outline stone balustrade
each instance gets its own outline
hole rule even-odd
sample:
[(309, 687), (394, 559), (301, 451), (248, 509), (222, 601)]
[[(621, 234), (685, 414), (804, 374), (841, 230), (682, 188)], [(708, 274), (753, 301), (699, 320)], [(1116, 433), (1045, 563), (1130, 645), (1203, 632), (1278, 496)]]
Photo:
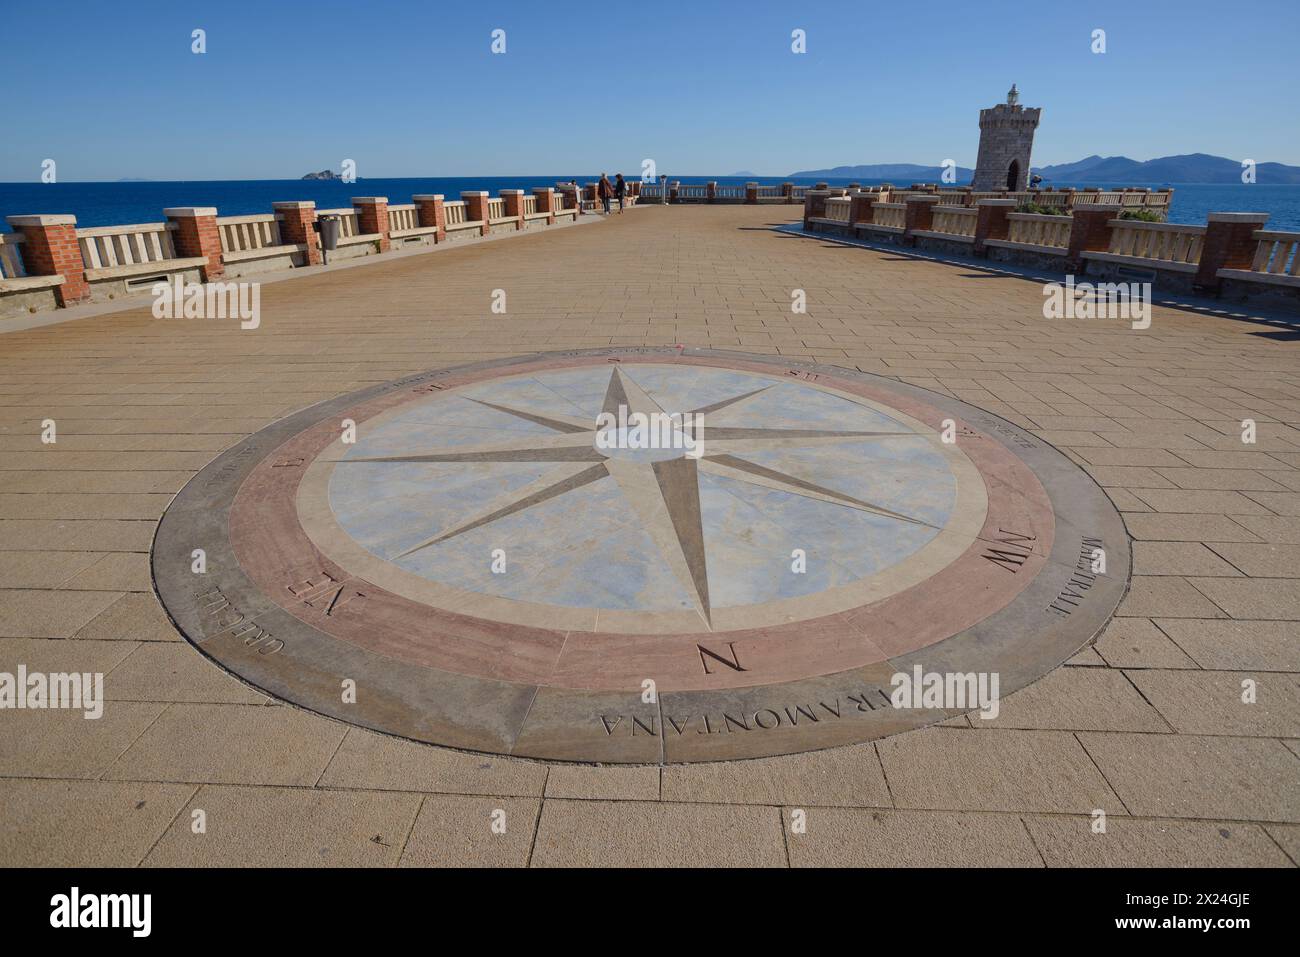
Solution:
[[(331, 261), (388, 253), (389, 249), (441, 244), (500, 231), (520, 231), (572, 224), (581, 211), (572, 186), (567, 193), (561, 189), (503, 190), (497, 198), (477, 190), (449, 203), (441, 194), (417, 195), (411, 203), (390, 205), (387, 197), (357, 197), (350, 207), (317, 210), (313, 202), (276, 202), (271, 213), (220, 217), (216, 208), (187, 207), (164, 210), (162, 222), (78, 229), (73, 215), (28, 215), (7, 217), (15, 232), (0, 235), (0, 318), (146, 291), (162, 280), (208, 281), (321, 264), (320, 219), (333, 216), (338, 222), (337, 248), (326, 253)], [(634, 203), (640, 184), (630, 184), (629, 199)]]
[(1037, 204), (1061, 210), (1059, 214), (1015, 212), (1027, 194), (995, 194), (978, 197), (974, 206), (947, 202), (941, 193), (923, 190), (855, 189), (842, 197), (827, 189), (806, 190), (804, 229), (873, 241), (1121, 281), (1149, 281), (1171, 292), (1214, 295), (1239, 299), (1263, 297), (1300, 310), (1300, 233), (1264, 230), (1267, 213), (1210, 213), (1206, 225), (1182, 225), (1123, 217), (1127, 211), (1141, 209), (1154, 192), (1119, 190), (1102, 202), (1079, 202), (1080, 197), (1095, 199), (1098, 193), (1079, 191), (1067, 200)]

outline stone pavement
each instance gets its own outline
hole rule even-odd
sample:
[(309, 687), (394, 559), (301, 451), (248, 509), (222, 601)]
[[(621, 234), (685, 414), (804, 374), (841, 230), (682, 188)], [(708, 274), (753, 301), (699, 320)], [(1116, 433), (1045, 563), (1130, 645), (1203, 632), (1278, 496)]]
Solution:
[[(0, 335), (0, 671), (105, 671), (108, 702), (99, 721), (72, 711), (0, 711), (0, 863), (87, 865), (647, 865), (1295, 865), (1300, 851), (1300, 331), (1196, 310), (1156, 308), (1149, 331), (1110, 320), (1044, 320), (1039, 284), (1011, 276), (771, 232), (793, 207), (650, 208), (594, 226), (453, 249), (263, 286), (261, 328), (242, 332), (235, 321), (156, 320), (143, 308)], [(1033, 431), (1080, 463), (1110, 493), (1134, 540), (1133, 587), (1095, 647), (1005, 701), (995, 721), (964, 718), (871, 743), (787, 757), (661, 768), (548, 764), (457, 752), (376, 735), (275, 702), (230, 678), (180, 639), (152, 594), (147, 556), (156, 522), (175, 492), (221, 450), (279, 418), (318, 401), (429, 368), (554, 349), (677, 343), (813, 360), (886, 375), (978, 405)], [(492, 290), (508, 291), (508, 315), (491, 313)], [(56, 420), (58, 443), (41, 444), (42, 420)], [(807, 291), (807, 314), (791, 312), (791, 290)], [(1258, 422), (1258, 442), (1242, 444), (1241, 421)], [(1242, 703), (1242, 680), (1255, 681), (1257, 703)], [(1092, 833), (1095, 809), (1106, 811), (1106, 834)], [(793, 810), (805, 811), (806, 832), (792, 833)], [(204, 811), (207, 833), (193, 834), (194, 811)]]

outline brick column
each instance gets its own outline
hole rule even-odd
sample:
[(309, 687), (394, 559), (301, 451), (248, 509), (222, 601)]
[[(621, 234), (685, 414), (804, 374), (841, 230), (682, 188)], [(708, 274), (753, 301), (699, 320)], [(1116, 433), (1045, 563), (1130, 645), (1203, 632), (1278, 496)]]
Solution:
[(915, 246), (914, 232), (920, 230), (929, 230), (932, 224), (933, 208), (938, 202), (939, 196), (927, 195), (909, 197), (906, 203), (902, 244), (906, 246)]
[(1207, 217), (1207, 227), (1204, 237), (1198, 270), (1194, 282), (1195, 287), (1208, 291), (1218, 291), (1221, 281), (1216, 274), (1220, 268), (1248, 269), (1252, 266), (1257, 245), (1252, 233), (1263, 228), (1269, 217), (1267, 213), (1223, 212), (1210, 212)]
[(745, 185), (745, 203), (753, 205), (758, 203), (758, 183), (748, 182)]
[(525, 224), (522, 200), (524, 191), (520, 189), (501, 189), (498, 194), (503, 198), (506, 216), (516, 217), (516, 230), (523, 230)]
[(706, 182), (706, 200), (709, 204), (715, 202), (717, 182)]
[(678, 193), (680, 182), (678, 181), (672, 181), (669, 185), (669, 202), (674, 203), (678, 202)]
[(418, 208), (419, 223), (422, 228), (435, 227), (437, 231), (435, 235), (437, 244), (444, 242), (446, 237), (444, 194), (422, 194), (411, 197)]
[(987, 256), (986, 240), (992, 239), (1005, 240), (1009, 234), (1009, 221), (1007, 217), (1010, 212), (1014, 211), (1016, 204), (1014, 200), (994, 199), (980, 199), (976, 205), (977, 215), (973, 252), (977, 256)]
[(879, 199), (880, 193), (858, 192), (852, 196), (850, 206), (850, 224), (863, 223), (871, 223), (873, 219), (873, 205)]
[(322, 258), (318, 235), (315, 230), (316, 210), (314, 201), (273, 202), (273, 209), (279, 222), (281, 239), (284, 244), (306, 244), (306, 265), (317, 265), (322, 262)]
[(178, 227), (171, 233), (178, 258), (201, 257), (207, 259), (207, 265), (200, 268), (201, 278), (204, 282), (210, 282), (224, 277), (224, 264), (219, 232), (216, 222), (217, 209), (211, 207), (164, 208), (163, 215)]
[(489, 193), (485, 191), (461, 191), (461, 198), (466, 204), (466, 221), (482, 221), (481, 235), (485, 236), (489, 234), (490, 228), (488, 221), (488, 201)]
[(805, 191), (805, 197), (803, 221), (803, 229), (810, 230), (810, 219), (824, 217), (827, 199), (830, 195), (828, 190), (822, 189), (810, 189)]
[(555, 215), (557, 195), (553, 188), (539, 187), (532, 189), (536, 201), (536, 208), (539, 213), (543, 212), (547, 213), (547, 225), (554, 225), (556, 221)]
[(1066, 260), (1067, 269), (1072, 273), (1081, 274), (1085, 265), (1082, 253), (1086, 251), (1105, 251), (1109, 248), (1111, 228), (1108, 222), (1119, 217), (1122, 208), (1114, 205), (1094, 204), (1076, 204), (1071, 211), (1072, 222)]
[(794, 184), (791, 182), (786, 182), (782, 184), (782, 194), (785, 204), (793, 204), (794, 201), (793, 196)]
[(358, 213), (358, 229), (361, 234), (380, 234), (379, 249), (381, 253), (389, 251), (391, 247), (389, 231), (388, 197), (355, 197), (350, 201)]
[(76, 235), (76, 218), (71, 215), (18, 215), (6, 217), (8, 224), (24, 235), (24, 241), (19, 247), (25, 270), (29, 276), (63, 275), (64, 283), (54, 288), (59, 306), (73, 305), (88, 298), (90, 290), (84, 275), (85, 268)]

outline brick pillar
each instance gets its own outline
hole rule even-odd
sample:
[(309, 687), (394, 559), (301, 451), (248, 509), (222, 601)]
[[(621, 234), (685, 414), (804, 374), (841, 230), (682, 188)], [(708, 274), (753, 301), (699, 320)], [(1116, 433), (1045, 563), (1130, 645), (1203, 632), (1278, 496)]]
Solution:
[(873, 205), (879, 198), (879, 193), (859, 192), (852, 196), (850, 207), (850, 224), (863, 223), (871, 223), (873, 219)]
[(1099, 204), (1076, 204), (1071, 211), (1072, 224), (1066, 259), (1067, 269), (1072, 273), (1082, 274), (1085, 264), (1082, 253), (1086, 251), (1105, 251), (1109, 248), (1111, 230), (1110, 221), (1117, 218), (1122, 210), (1119, 206)]
[(24, 242), (19, 246), (25, 270), (31, 276), (63, 275), (64, 283), (54, 289), (59, 306), (73, 305), (88, 298), (90, 290), (84, 275), (85, 268), (76, 235), (76, 218), (71, 215), (18, 215), (6, 217), (8, 224), (24, 235)]
[(819, 182), (814, 185), (814, 189), (819, 190), (824, 190), (828, 189), (828, 184), (824, 182)]
[(516, 218), (516, 230), (523, 230), (525, 222), (522, 199), (524, 191), (520, 189), (501, 189), (498, 194), (504, 199), (505, 216)]
[(1016, 204), (1014, 200), (995, 199), (980, 199), (976, 205), (977, 215), (973, 252), (977, 256), (987, 256), (986, 240), (993, 239), (1004, 240), (1008, 238), (1009, 230), (1008, 214), (1014, 211)]
[(466, 204), (466, 221), (482, 221), (481, 235), (485, 236), (489, 234), (490, 229), (488, 221), (488, 201), (489, 193), (485, 191), (461, 191), (461, 198)]
[(355, 197), (350, 201), (358, 213), (358, 229), (361, 234), (380, 234), (379, 249), (381, 253), (389, 251), (391, 247), (389, 231), (388, 197)]
[(436, 243), (443, 243), (446, 239), (444, 194), (421, 194), (411, 197), (418, 208), (419, 225), (424, 228), (436, 227)]
[(758, 183), (748, 182), (745, 185), (745, 203), (753, 205), (758, 203)]
[(810, 221), (813, 218), (825, 217), (826, 201), (830, 194), (828, 190), (822, 189), (811, 189), (805, 191), (805, 197), (803, 223), (803, 227), (806, 231), (811, 228)]
[(164, 216), (177, 227), (171, 233), (178, 258), (202, 257), (207, 259), (207, 265), (200, 268), (201, 277), (204, 282), (210, 282), (224, 277), (224, 265), (219, 231), (216, 222), (217, 209), (210, 207), (198, 208), (189, 207), (185, 208), (168, 208), (163, 211)]
[(906, 203), (902, 244), (906, 246), (915, 246), (914, 232), (920, 230), (927, 230), (931, 228), (932, 222), (933, 208), (938, 202), (939, 196), (927, 195), (909, 197)]
[(786, 182), (782, 184), (782, 194), (785, 204), (793, 204), (794, 200), (793, 196), (794, 186), (793, 182)]
[(281, 239), (284, 244), (306, 244), (306, 265), (317, 265), (323, 262), (317, 234), (315, 230), (316, 218), (316, 210), (314, 201), (273, 202), (273, 208), (279, 222)]
[(715, 202), (716, 196), (716, 189), (717, 185), (716, 182), (706, 182), (706, 199), (709, 204)]
[(543, 187), (536, 187), (532, 191), (536, 201), (536, 209), (539, 213), (543, 212), (547, 213), (547, 225), (554, 225), (556, 221), (555, 213), (556, 209), (557, 194), (553, 188)]
[(680, 182), (678, 181), (672, 181), (669, 185), (669, 202), (674, 203), (678, 202), (678, 193)]
[(1217, 275), (1218, 269), (1248, 269), (1252, 266), (1257, 246), (1253, 233), (1263, 228), (1269, 217), (1267, 213), (1223, 212), (1210, 212), (1207, 217), (1207, 227), (1204, 237), (1198, 270), (1194, 282), (1195, 287), (1208, 291), (1218, 291), (1221, 281)]

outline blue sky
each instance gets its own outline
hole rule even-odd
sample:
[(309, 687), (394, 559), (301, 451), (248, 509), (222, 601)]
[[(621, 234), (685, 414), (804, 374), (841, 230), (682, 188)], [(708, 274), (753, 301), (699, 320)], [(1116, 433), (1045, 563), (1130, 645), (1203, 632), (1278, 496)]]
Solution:
[[(1206, 0), (1012, 3), (734, 2), (664, 0), (642, 4), (324, 0), (134, 0), (0, 0), (0, 44), (4, 66), (0, 181), (37, 181), (44, 158), (55, 158), (60, 180), (291, 178), (355, 158), (360, 177), (545, 174), (574, 169), (639, 171), (642, 158), (654, 158), (661, 173), (722, 175), (744, 169), (766, 176), (844, 164), (898, 162), (975, 164), (978, 110), (999, 101), (1015, 80), (1027, 105), (1045, 108), (1033, 153), (1035, 165), (1073, 161), (1095, 152), (1143, 159), (1192, 151), (1300, 165), (1300, 131), (1294, 104), (1300, 1), (1266, 0), (1234, 5)], [(191, 30), (207, 30), (207, 53), (191, 54)], [(791, 53), (791, 30), (806, 30), (807, 54)], [(507, 53), (492, 55), (490, 33), (505, 29)], [(1106, 30), (1107, 53), (1091, 53), (1091, 32)]]

